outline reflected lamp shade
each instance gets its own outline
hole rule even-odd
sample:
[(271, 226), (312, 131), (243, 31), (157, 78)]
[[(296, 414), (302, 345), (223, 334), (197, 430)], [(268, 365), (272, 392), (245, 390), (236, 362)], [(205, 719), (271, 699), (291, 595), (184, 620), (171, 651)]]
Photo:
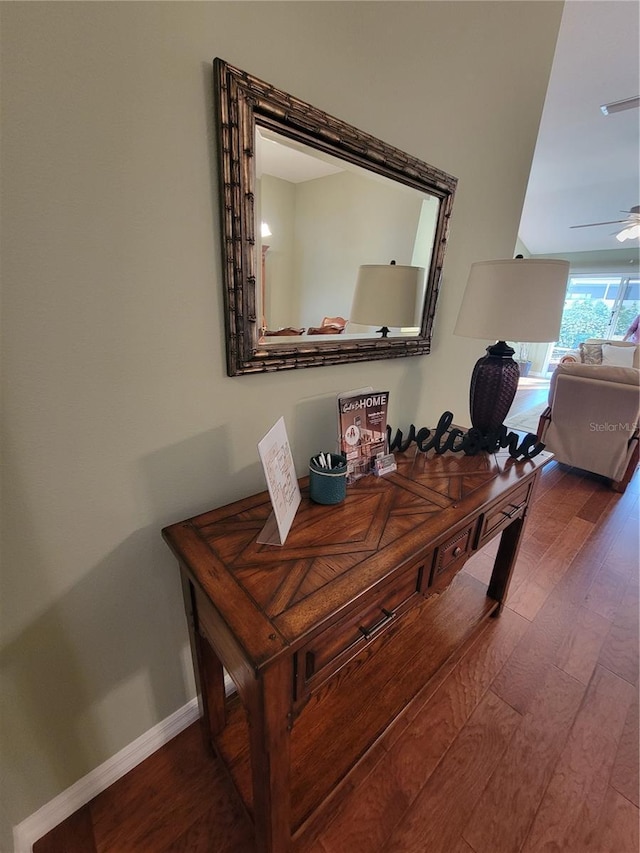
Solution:
[(569, 268), (569, 261), (544, 259), (526, 259), (520, 258), (472, 263), (467, 285), (454, 331), (456, 335), (498, 341), (486, 350), (487, 354), (477, 362), (472, 375), (470, 393), (470, 410), (472, 426), (484, 433), (495, 431), (503, 424), (516, 393), (519, 376), (519, 366), (513, 359), (514, 350), (506, 344), (506, 340), (522, 342), (555, 342), (559, 336)]
[(416, 327), (416, 304), (425, 273), (425, 268), (392, 264), (386, 265), (361, 265), (359, 269), (349, 318), (349, 322), (370, 326), (381, 326), (382, 337), (387, 337), (390, 327)]

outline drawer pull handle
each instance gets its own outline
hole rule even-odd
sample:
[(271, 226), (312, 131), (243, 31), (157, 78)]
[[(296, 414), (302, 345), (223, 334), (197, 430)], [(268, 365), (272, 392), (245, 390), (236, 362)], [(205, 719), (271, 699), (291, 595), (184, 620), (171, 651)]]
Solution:
[(518, 505), (510, 505), (513, 507), (510, 511), (502, 510), (503, 515), (504, 515), (508, 518), (513, 518), (522, 508), (522, 504)]
[(461, 554), (463, 550), (461, 546), (457, 546), (454, 550), (453, 553), (453, 557), (456, 558)]
[(393, 611), (390, 611), (382, 607), (381, 609), (384, 615), (380, 621), (368, 628), (359, 625), (359, 630), (367, 640), (374, 636), (377, 633), (387, 624), (395, 618), (397, 614)]

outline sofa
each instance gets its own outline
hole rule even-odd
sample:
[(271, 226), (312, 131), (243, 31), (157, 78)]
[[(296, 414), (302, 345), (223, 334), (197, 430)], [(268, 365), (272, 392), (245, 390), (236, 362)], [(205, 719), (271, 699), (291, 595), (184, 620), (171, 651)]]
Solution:
[(547, 408), (540, 417), (537, 435), (559, 462), (601, 475), (609, 480), (616, 491), (624, 491), (638, 464), (639, 448), (638, 428), (640, 395), (640, 346), (630, 343), (597, 339), (591, 339), (581, 344), (579, 351), (563, 359), (552, 375)]

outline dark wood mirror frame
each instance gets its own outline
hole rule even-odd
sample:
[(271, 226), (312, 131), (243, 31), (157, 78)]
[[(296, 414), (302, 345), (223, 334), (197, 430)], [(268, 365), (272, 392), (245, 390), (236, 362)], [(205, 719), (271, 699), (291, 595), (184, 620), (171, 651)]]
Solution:
[[(316, 366), (429, 354), (433, 323), (457, 179), (218, 59), (214, 59), (214, 83), (217, 117), (217, 138), (220, 184), (227, 371), (230, 376)], [(254, 153), (256, 124), (378, 174), (436, 197), (440, 202), (430, 263), (426, 279), (425, 302), (419, 334), (413, 337), (363, 338), (337, 341), (318, 339), (282, 343), (260, 342), (256, 300), (256, 271), (261, 261), (257, 256), (255, 201), (255, 168)]]

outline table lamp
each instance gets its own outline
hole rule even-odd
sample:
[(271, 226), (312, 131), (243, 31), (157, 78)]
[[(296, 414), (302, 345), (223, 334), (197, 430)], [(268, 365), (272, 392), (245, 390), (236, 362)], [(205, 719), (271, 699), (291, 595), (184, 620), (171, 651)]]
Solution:
[(512, 358), (514, 351), (505, 340), (524, 342), (554, 342), (558, 340), (563, 310), (569, 267), (569, 261), (545, 259), (525, 259), (519, 256), (514, 259), (483, 261), (472, 264), (465, 292), (454, 331), (456, 335), (498, 341), (486, 349), (487, 354), (476, 363), (472, 374), (470, 390), (470, 411), (472, 426), (483, 433), (493, 432), (503, 424), (515, 396), (520, 373), (518, 363)]
[(414, 327), (420, 324), (416, 320), (417, 298), (424, 280), (425, 268), (398, 265), (393, 261), (388, 265), (361, 265), (359, 269), (349, 318), (349, 322), (369, 326), (382, 326), (378, 330), (384, 339), (389, 335), (389, 327)]

